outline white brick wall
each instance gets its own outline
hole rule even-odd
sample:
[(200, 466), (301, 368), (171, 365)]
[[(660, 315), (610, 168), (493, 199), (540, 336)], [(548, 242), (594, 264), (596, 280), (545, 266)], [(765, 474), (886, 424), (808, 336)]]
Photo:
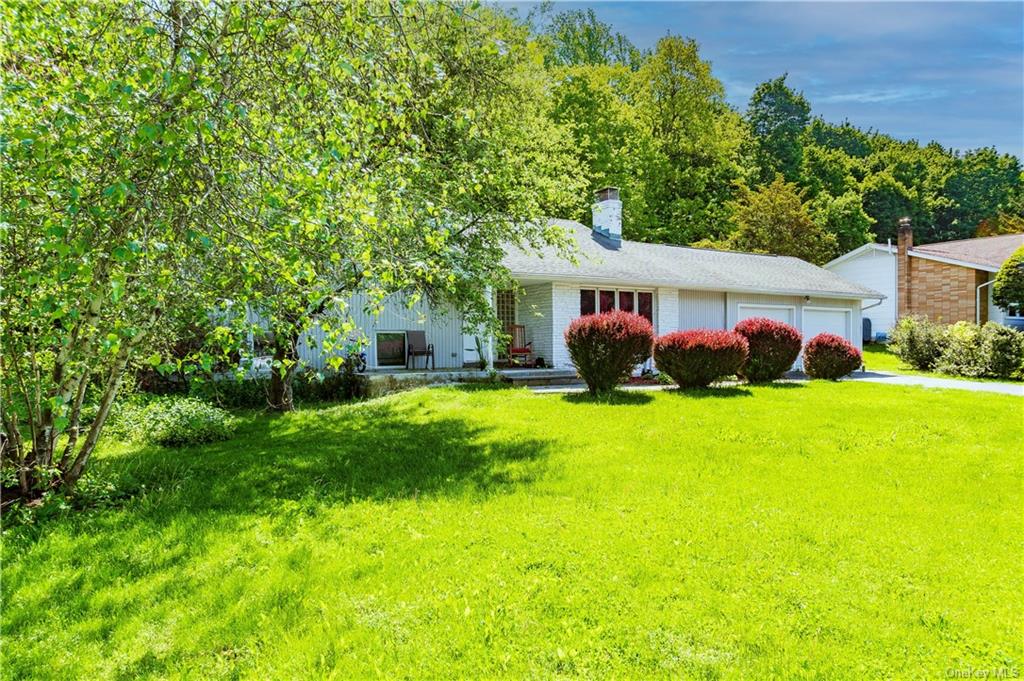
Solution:
[(579, 293), (580, 287), (568, 284), (554, 283), (552, 287), (552, 347), (551, 360), (554, 366), (560, 368), (572, 368), (573, 366), (564, 342), (564, 331), (572, 320), (579, 316)]
[(678, 289), (672, 288), (658, 288), (655, 293), (655, 304), (656, 308), (654, 318), (656, 336), (679, 330), (679, 300)]

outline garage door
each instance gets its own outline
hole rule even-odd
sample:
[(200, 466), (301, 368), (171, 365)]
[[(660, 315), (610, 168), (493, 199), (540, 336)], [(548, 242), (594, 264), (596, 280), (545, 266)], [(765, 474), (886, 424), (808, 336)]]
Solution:
[(785, 306), (757, 305), (749, 304), (740, 304), (737, 309), (738, 321), (754, 317), (763, 317), (786, 323), (792, 325), (794, 324), (795, 309), (793, 307)]
[(832, 333), (843, 337), (852, 342), (851, 310), (832, 308), (813, 308), (803, 307), (803, 327), (802, 331), (805, 342), (821, 333)]

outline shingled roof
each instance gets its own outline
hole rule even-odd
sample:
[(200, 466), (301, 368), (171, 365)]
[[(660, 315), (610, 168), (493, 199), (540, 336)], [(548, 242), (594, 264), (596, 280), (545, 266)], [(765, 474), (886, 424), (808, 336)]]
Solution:
[(562, 227), (575, 242), (577, 263), (561, 258), (551, 247), (536, 253), (513, 249), (507, 251), (504, 263), (514, 276), (527, 279), (547, 279), (655, 287), (661, 286), (698, 290), (819, 296), (861, 299), (884, 299), (884, 294), (846, 280), (834, 273), (794, 257), (722, 251), (627, 241), (615, 242), (595, 234), (587, 227), (574, 221), (552, 220), (553, 224)]
[(1003, 235), (927, 244), (911, 247), (910, 255), (930, 256), (955, 261), (959, 264), (996, 272), (1017, 248), (1024, 246), (1024, 234)]

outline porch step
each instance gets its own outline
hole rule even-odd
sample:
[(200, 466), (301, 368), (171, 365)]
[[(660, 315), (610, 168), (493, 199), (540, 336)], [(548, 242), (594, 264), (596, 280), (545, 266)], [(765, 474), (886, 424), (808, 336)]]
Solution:
[(580, 380), (574, 370), (558, 369), (506, 369), (498, 371), (502, 379), (516, 387), (529, 386), (562, 385), (578, 384)]

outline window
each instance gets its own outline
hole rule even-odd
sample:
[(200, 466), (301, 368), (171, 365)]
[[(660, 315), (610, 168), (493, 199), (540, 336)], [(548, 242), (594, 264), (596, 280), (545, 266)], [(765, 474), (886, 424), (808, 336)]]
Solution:
[(616, 309), (639, 314), (653, 323), (653, 292), (647, 291), (623, 290), (606, 290), (580, 289), (580, 316), (592, 314), (598, 311), (602, 313)]
[(594, 290), (586, 289), (580, 289), (580, 316), (584, 316), (596, 313), (596, 293)]
[(1009, 318), (1024, 318), (1024, 306), (1017, 304), (1011, 304), (1006, 308), (1006, 312), (1005, 316)]
[(377, 366), (404, 366), (406, 362), (406, 338), (404, 332), (377, 332), (376, 337), (377, 359)]
[(638, 292), (638, 314), (644, 317), (653, 324), (653, 292)]
[[(504, 290), (497, 292), (496, 298), (496, 314), (501, 325), (502, 330), (506, 332), (510, 332), (510, 327), (516, 324), (516, 290)], [(503, 343), (498, 352), (498, 359), (507, 359), (507, 345)]]

